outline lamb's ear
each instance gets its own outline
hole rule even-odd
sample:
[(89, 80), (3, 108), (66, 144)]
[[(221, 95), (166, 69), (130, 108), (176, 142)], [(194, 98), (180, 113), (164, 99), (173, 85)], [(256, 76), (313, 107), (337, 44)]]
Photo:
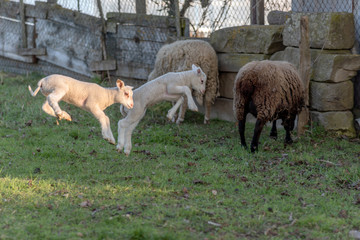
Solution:
[(192, 64), (192, 70), (196, 70), (198, 67), (194, 64)]
[(119, 79), (116, 81), (116, 86), (120, 89), (122, 89), (124, 86), (125, 85), (123, 81)]

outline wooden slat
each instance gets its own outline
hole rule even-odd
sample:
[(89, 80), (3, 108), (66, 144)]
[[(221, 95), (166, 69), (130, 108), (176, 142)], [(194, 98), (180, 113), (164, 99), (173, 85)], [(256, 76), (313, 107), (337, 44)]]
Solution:
[(90, 70), (93, 71), (105, 71), (116, 70), (116, 60), (102, 60), (104, 61), (99, 61), (91, 62), (90, 65)]

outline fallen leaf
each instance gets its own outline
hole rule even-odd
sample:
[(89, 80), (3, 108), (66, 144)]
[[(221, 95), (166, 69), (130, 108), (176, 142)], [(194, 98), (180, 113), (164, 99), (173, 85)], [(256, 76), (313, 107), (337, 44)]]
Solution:
[(208, 224), (218, 227), (221, 227), (221, 224), (210, 221), (208, 221)]
[(196, 163), (192, 162), (188, 162), (187, 165), (190, 166), (196, 166)]
[(205, 182), (201, 180), (200, 180), (197, 179), (192, 182), (195, 184), (204, 184)]
[(85, 201), (81, 203), (80, 202), (80, 207), (86, 208), (91, 206), (92, 205), (90, 201), (88, 200)]
[(217, 195), (217, 191), (216, 190), (212, 190), (212, 194), (215, 195)]
[(28, 120), (25, 124), (25, 126), (29, 126), (29, 128), (32, 124), (32, 120)]

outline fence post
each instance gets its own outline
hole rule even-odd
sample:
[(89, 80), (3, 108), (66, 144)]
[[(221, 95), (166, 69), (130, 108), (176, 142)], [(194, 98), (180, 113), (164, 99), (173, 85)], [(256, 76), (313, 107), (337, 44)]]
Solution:
[(23, 0), (20, 0), (20, 10), (21, 26), (21, 36), (22, 44), (22, 48), (27, 48), (27, 36), (26, 25), (25, 20), (26, 22), (25, 12), (25, 8)]
[[(107, 60), (106, 44), (105, 40), (106, 32), (106, 24), (103, 11), (102, 9), (101, 0), (97, 0), (97, 4), (101, 20), (102, 21), (101, 34), (102, 56), (103, 54), (102, 58), (103, 60)], [(109, 82), (110, 80), (110, 74), (108, 70), (107, 73)]]
[(136, 13), (139, 14), (146, 14), (146, 0), (136, 0)]
[(180, 17), (179, 2), (178, 0), (174, 0), (175, 10), (175, 23), (177, 35), (177, 37), (180, 37), (181, 35), (180, 21)]
[(257, 24), (260, 25), (264, 25), (264, 0), (250, 0), (250, 24), (253, 25)]
[(311, 69), (311, 55), (310, 51), (309, 30), (309, 23), (308, 16), (302, 16), (300, 22), (300, 30), (301, 34), (299, 47), (300, 49), (300, 76), (302, 81), (304, 85), (304, 92), (305, 106), (298, 116), (298, 121), (297, 132), (298, 136), (305, 134), (306, 127), (309, 123), (310, 118), (309, 111), (309, 89)]

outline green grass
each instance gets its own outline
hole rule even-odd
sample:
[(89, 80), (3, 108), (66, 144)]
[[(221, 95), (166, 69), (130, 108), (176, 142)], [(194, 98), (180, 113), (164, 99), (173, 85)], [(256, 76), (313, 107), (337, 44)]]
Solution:
[[(167, 121), (165, 116), (170, 104), (164, 103), (151, 107), (133, 134), (133, 148), (129, 157), (118, 153), (114, 147), (102, 139), (99, 123), (88, 113), (65, 103), (60, 106), (72, 115), (73, 122), (61, 122), (58, 126), (55, 119), (41, 111), (41, 107), (44, 97), (40, 94), (33, 99), (28, 92), (27, 85), (35, 86), (41, 75), (17, 76), (1, 73), (0, 89), (0, 239), (207, 239), (348, 239), (350, 230), (360, 230), (360, 140), (331, 136), (320, 128), (314, 128), (291, 146), (283, 146), (284, 131), (280, 129), (278, 141), (268, 138), (269, 128), (264, 129), (260, 141), (259, 152), (252, 154), (240, 146), (236, 125), (228, 122), (213, 120), (210, 125), (202, 125), (202, 114), (188, 112), (184, 123), (179, 126)], [(105, 111), (111, 120), (112, 131), (117, 137), (117, 122), (121, 117), (117, 105), (113, 105)], [(252, 138), (253, 124), (248, 124), (246, 134), (248, 144)]]

